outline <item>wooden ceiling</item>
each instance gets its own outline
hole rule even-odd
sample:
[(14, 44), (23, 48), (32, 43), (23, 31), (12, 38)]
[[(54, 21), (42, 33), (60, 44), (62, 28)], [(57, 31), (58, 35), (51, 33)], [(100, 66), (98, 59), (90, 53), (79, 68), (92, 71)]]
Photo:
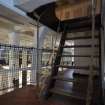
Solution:
[[(62, 21), (65, 20), (77, 18), (83, 17), (91, 15), (91, 0), (58, 0), (57, 5), (55, 10), (56, 16), (58, 19)], [(96, 0), (96, 14), (99, 14), (100, 12), (101, 0)]]

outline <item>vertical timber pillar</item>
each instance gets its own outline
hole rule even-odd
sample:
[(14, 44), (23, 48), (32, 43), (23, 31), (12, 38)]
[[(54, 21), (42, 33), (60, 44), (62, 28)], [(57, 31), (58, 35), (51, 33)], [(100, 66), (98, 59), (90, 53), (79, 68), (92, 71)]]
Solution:
[(102, 0), (102, 7), (101, 11), (102, 9), (101, 14), (101, 22), (102, 26), (101, 31), (101, 61), (102, 67), (101, 65), (102, 71), (102, 81), (103, 95), (104, 105), (105, 105), (105, 0)]

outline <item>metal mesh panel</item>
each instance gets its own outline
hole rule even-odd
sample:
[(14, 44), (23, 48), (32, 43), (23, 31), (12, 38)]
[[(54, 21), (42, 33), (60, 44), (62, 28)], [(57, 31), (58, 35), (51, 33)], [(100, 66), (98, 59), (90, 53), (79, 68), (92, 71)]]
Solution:
[[(0, 94), (3, 94), (3, 91), (6, 90), (5, 92), (7, 92), (9, 91), (7, 90), (11, 88), (12, 90), (16, 88), (22, 87), (22, 83), (24, 79), (26, 79), (26, 85), (29, 84), (30, 84), (31, 73), (32, 67), (32, 58), (33, 50), (34, 48), (23, 47), (15, 46), (0, 44)], [(24, 70), (26, 73), (25, 77), (24, 75), (23, 77), (24, 73)], [(33, 69), (35, 70), (34, 67)], [(23, 78), (24, 76), (25, 78)]]

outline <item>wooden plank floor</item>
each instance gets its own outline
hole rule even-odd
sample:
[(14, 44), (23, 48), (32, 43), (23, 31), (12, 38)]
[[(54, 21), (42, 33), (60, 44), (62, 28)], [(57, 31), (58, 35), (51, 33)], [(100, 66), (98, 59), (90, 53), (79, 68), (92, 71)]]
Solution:
[(74, 101), (69, 99), (69, 101), (67, 98), (60, 96), (53, 96), (50, 98), (49, 99), (49, 100), (44, 101), (39, 98), (38, 97), (36, 93), (36, 91), (35, 87), (31, 86), (27, 86), (27, 87), (21, 89), (17, 89), (14, 91), (1, 96), (0, 97), (0, 105), (85, 105), (80, 103), (82, 102), (77, 101), (79, 100)]
[[(21, 89), (16, 89), (15, 91), (5, 94), (1, 96), (0, 97), (0, 105), (85, 105), (85, 102), (69, 97), (67, 97), (59, 95), (54, 94), (54, 95), (47, 100), (42, 100), (42, 99), (38, 97), (36, 88), (33, 86), (29, 86), (25, 87)], [(82, 93), (83, 91), (83, 94), (86, 90), (87, 85), (86, 85), (88, 81), (84, 79), (88, 77), (85, 77), (84, 76), (82, 77), (85, 82), (82, 81), (81, 85), (77, 83), (74, 82), (73, 84), (66, 82), (66, 83), (63, 81), (56, 81), (56, 86), (60, 88), (62, 88), (66, 90), (70, 91), (70, 87), (72, 84), (72, 89), (73, 87), (72, 91), (76, 89), (75, 88), (80, 92)], [(69, 70), (71, 71), (68, 70), (63, 73), (64, 74), (64, 78), (65, 77), (74, 78), (79, 80), (78, 76), (75, 76), (73, 77), (73, 71)], [(94, 96), (99, 96), (96, 93), (98, 92), (95, 92), (96, 95)], [(96, 90), (98, 90), (97, 88)]]

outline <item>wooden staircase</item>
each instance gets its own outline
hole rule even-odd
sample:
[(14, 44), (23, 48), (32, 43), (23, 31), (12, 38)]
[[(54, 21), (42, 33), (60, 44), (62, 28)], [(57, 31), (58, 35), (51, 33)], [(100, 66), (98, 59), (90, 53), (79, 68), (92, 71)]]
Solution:
[[(52, 69), (50, 78), (49, 83), (47, 86), (45, 97), (46, 98), (50, 97), (53, 94), (61, 95), (69, 97), (74, 99), (78, 99), (82, 101), (86, 102), (87, 98), (88, 86), (89, 81), (88, 79), (90, 76), (90, 65), (85, 66), (77, 65), (61, 65), (61, 59), (64, 57), (74, 57), (74, 63), (76, 58), (83, 59), (90, 59), (91, 61), (91, 51), (92, 45), (87, 43), (85, 45), (81, 44), (75, 45), (75, 44), (70, 46), (66, 45), (65, 44), (66, 41), (75, 41), (73, 42), (80, 40), (78, 41), (83, 41), (92, 40), (91, 32), (91, 28), (88, 29), (89, 32), (90, 30), (90, 35), (79, 36), (75, 35), (74, 29), (73, 32), (74, 36), (73, 37), (69, 36), (67, 31), (63, 32), (62, 33), (62, 34), (59, 47), (58, 50)], [(94, 44), (94, 48), (99, 52), (96, 54), (94, 54), (93, 59), (98, 59), (98, 64), (92, 66), (93, 72), (93, 90), (92, 94), (91, 105), (102, 105), (100, 104), (101, 98), (101, 88), (100, 84), (101, 80), (101, 65), (100, 61), (101, 57), (100, 48), (100, 36), (101, 38), (100, 32), (100, 28), (98, 28), (97, 30), (96, 28), (96, 33), (98, 33), (98, 35), (95, 35), (94, 40), (98, 40), (98, 43)], [(63, 52), (65, 48), (68, 49), (72, 48), (81, 50), (82, 48), (82, 51), (87, 49), (87, 53), (88, 51), (89, 53), (88, 48), (90, 48), (90, 54), (75, 54), (74, 52), (74, 55), (64, 55)], [(88, 72), (87, 74), (75, 73), (76, 70), (81, 71)], [(59, 68), (65, 68), (65, 71), (59, 71)], [(82, 32), (84, 32), (88, 30), (82, 30)], [(76, 29), (80, 31), (75, 31), (77, 32), (81, 31), (78, 29)], [(71, 74), (69, 76), (69, 74), (71, 71)], [(70, 76), (71, 75), (72, 73), (72, 76)]]

